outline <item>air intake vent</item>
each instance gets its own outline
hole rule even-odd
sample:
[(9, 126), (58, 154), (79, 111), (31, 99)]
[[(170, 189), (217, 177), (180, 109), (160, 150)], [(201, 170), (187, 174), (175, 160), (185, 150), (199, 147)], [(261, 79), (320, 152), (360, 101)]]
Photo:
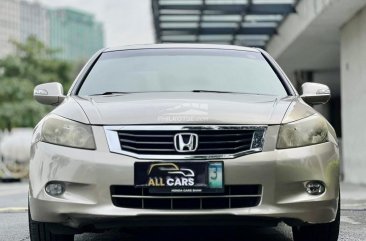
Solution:
[(166, 194), (165, 195), (159, 194), (153, 194), (149, 193), (148, 188), (136, 188), (133, 186), (111, 186), (111, 195), (113, 204), (118, 207), (128, 208), (143, 209), (181, 210), (218, 209), (241, 208), (258, 206), (261, 200), (262, 190), (262, 185), (230, 185), (225, 187), (225, 193), (221, 195), (213, 194), (185, 194), (178, 195)]

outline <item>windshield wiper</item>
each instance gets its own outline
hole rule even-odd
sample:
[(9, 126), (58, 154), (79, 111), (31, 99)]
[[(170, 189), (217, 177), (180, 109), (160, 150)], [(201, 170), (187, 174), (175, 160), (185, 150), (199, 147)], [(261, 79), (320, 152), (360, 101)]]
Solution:
[(237, 94), (255, 94), (253, 93), (236, 92), (226, 91), (212, 90), (192, 90), (192, 92), (197, 93), (222, 93)]
[[(213, 90), (191, 90), (188, 92), (199, 93), (221, 93), (226, 94), (224, 93), (233, 94), (240, 94), (257, 95), (265, 95), (263, 94), (254, 93), (238, 92), (225, 91)], [(107, 92), (89, 95), (92, 96), (103, 96), (124, 94), (139, 93), (149, 93), (147, 92), (122, 92), (115, 91), (111, 91)], [(173, 91), (153, 91), (150, 93), (159, 92), (175, 92)], [(184, 91), (175, 91), (178, 92), (186, 92)]]
[(212, 90), (192, 90), (192, 92), (197, 93), (201, 93), (199, 92), (206, 93), (239, 93), (237, 92), (222, 91)]
[(265, 94), (254, 93), (244, 92), (235, 92), (225, 91), (209, 90), (193, 90), (190, 92), (199, 93), (222, 93), (237, 94), (255, 95), (267, 95)]
[(103, 92), (105, 93), (93, 94), (90, 96), (103, 96), (108, 95), (123, 94), (128, 94), (133, 92)]

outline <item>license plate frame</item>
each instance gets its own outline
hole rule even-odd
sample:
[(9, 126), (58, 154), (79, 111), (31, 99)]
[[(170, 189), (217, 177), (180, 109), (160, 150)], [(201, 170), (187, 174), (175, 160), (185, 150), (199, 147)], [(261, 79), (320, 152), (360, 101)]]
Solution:
[(180, 162), (174, 161), (172, 162), (135, 162), (134, 167), (134, 183), (135, 187), (144, 187), (149, 189), (149, 193), (174, 194), (211, 193), (222, 193), (225, 191), (224, 178), (224, 161), (190, 161)]

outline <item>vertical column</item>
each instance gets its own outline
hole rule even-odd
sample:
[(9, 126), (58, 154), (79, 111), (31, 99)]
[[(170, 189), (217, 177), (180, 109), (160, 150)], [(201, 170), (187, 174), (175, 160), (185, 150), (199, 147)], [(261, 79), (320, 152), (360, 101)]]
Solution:
[(345, 180), (354, 183), (362, 183), (366, 184), (366, 177), (365, 173), (366, 167), (366, 23), (366, 8), (364, 8), (346, 23), (341, 29), (341, 71), (342, 117), (343, 147), (343, 156), (345, 172)]

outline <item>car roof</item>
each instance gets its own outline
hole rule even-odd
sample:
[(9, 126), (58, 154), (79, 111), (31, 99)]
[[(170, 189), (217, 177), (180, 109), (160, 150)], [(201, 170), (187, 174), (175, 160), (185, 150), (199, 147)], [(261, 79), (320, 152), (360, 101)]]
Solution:
[(192, 49), (211, 49), (232, 50), (248, 51), (255, 52), (260, 52), (258, 49), (254, 48), (239, 46), (232, 45), (210, 44), (180, 44), (182, 43), (177, 44), (173, 43), (175, 44), (151, 44), (131, 45), (123, 46), (106, 48), (102, 51), (105, 52), (120, 51), (124, 50), (128, 50), (149, 49), (185, 49), (183, 48)]

